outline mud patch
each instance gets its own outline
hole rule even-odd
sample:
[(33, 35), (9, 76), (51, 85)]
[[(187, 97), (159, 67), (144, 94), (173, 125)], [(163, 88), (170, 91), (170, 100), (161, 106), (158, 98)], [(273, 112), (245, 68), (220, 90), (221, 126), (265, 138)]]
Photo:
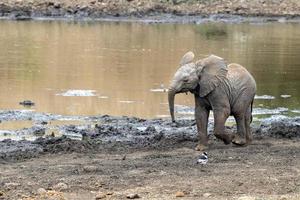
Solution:
[(41, 154), (41, 153), (45, 151), (43, 150), (42, 146), (33, 143), (29, 141), (21, 140), (23, 141), (15, 141), (11, 140), (7, 139), (9, 140), (4, 140), (0, 142), (0, 162), (7, 161), (19, 161), (30, 158), (35, 157), (36, 157)]
[(263, 120), (261, 125), (259, 129), (256, 130), (256, 134), (257, 134), (279, 138), (296, 138), (300, 137), (300, 118), (291, 118), (283, 116), (276, 116), (278, 117), (273, 116), (273, 117), (266, 119)]
[[(148, 120), (131, 117), (114, 117), (106, 115), (102, 116), (85, 117), (82, 124), (59, 125), (55, 126), (62, 136), (54, 137), (56, 135), (44, 135), (51, 127), (46, 124), (47, 123), (35, 125), (30, 128), (9, 132), (21, 135), (31, 134), (35, 135), (37, 139), (33, 141), (19, 140), (21, 141), (3, 140), (0, 145), (0, 158), (3, 160), (20, 160), (38, 156), (43, 153), (66, 153), (75, 152), (79, 153), (88, 152), (130, 151), (136, 149), (169, 149), (177, 147), (186, 146), (193, 148), (196, 144), (198, 140), (197, 132), (194, 120), (179, 119), (176, 123), (171, 123), (169, 119), (156, 119)], [(267, 137), (296, 138), (300, 138), (300, 118), (276, 117), (275, 116), (268, 119), (263, 120), (258, 124), (252, 124), (252, 130), (256, 138)], [(213, 130), (213, 122), (208, 123), (208, 131), (210, 136), (210, 140), (214, 141)], [(235, 125), (226, 127), (227, 133), (233, 133), (237, 131)], [(47, 115), (51, 120), (54, 116)]]

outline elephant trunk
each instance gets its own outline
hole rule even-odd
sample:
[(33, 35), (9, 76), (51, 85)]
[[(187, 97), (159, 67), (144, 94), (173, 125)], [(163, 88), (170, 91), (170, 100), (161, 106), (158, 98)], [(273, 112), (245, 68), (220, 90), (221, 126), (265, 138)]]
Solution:
[(170, 89), (169, 88), (168, 97), (169, 109), (172, 121), (173, 122), (175, 122), (174, 111), (174, 101), (176, 92), (174, 90)]

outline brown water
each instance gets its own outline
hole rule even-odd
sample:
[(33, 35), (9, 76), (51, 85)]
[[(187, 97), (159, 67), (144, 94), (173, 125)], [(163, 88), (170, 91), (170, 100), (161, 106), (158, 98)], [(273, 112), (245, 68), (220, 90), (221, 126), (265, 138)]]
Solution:
[[(300, 24), (282, 24), (278, 23), (264, 24), (205, 24), (199, 25), (169, 24), (144, 24), (140, 23), (90, 22), (36, 21), (20, 22), (2, 20), (0, 24), (0, 77), (1, 83), (0, 110), (15, 109), (25, 109), (18, 103), (28, 98), (37, 104), (33, 107), (34, 111), (70, 115), (96, 115), (101, 114), (134, 116), (152, 118), (159, 116), (168, 115), (167, 94), (163, 89), (168, 87), (169, 81), (176, 69), (182, 55), (189, 50), (193, 50), (198, 58), (212, 53), (225, 58), (230, 62), (235, 62), (244, 65), (255, 77), (258, 87), (258, 95), (271, 95), (276, 99), (260, 100), (255, 101), (255, 107), (274, 109), (280, 107), (288, 108), (288, 114), (296, 115), (300, 108)], [(176, 104), (192, 106), (194, 101), (192, 95), (177, 95)], [(91, 96), (62, 96), (69, 90), (92, 90), (82, 94)], [(288, 98), (283, 98), (279, 95), (292, 95)]]

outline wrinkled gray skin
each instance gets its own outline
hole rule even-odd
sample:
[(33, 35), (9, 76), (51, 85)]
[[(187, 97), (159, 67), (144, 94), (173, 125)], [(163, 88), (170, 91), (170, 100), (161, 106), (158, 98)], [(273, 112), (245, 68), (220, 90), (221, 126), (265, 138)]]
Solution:
[[(231, 64), (227, 65), (223, 58), (213, 55), (193, 63), (194, 55), (192, 52), (187, 52), (180, 61), (180, 67), (175, 74), (169, 88), (168, 97), (170, 113), (173, 122), (175, 122), (174, 111), (174, 100), (176, 94), (184, 92), (190, 92), (194, 94), (195, 102), (195, 116), (199, 138), (199, 144), (196, 148), (196, 150), (202, 150), (206, 149), (208, 144), (207, 129), (209, 113), (211, 109), (214, 114), (214, 135), (226, 144), (233, 143), (237, 145), (244, 145), (251, 142), (250, 124), (252, 120), (252, 105), (256, 91), (256, 84), (254, 79), (251, 75), (245, 68), (238, 64)], [(237, 133), (233, 135), (225, 133), (225, 122), (230, 115), (233, 115), (237, 124)]]

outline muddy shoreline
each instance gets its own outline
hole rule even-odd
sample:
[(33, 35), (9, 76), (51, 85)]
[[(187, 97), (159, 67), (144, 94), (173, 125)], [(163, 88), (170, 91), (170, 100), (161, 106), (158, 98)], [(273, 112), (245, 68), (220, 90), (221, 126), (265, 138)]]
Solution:
[(38, 0), (11, 0), (13, 1), (4, 0), (0, 5), (0, 16), (2, 19), (25, 20), (29, 20), (33, 19), (40, 20), (65, 20), (88, 21), (134, 21), (150, 23), (200, 23), (212, 21), (231, 22), (271, 22), (275, 21), (284, 22), (300, 22), (300, 3), (294, 0), (281, 1), (241, 0), (230, 1), (228, 0), (202, 1), (189, 0), (183, 1), (178, 0), (168, 1), (161, 1), (155, 0), (151, 1), (141, 0), (114, 1), (98, 0), (65, 0), (61, 1), (55, 0), (44, 1)]
[[(184, 119), (180, 119), (175, 123), (171, 123), (170, 119), (143, 119), (132, 117), (115, 117), (106, 115), (100, 116), (83, 117), (77, 116), (66, 116), (56, 115), (26, 111), (6, 111), (0, 113), (0, 120), (4, 123), (7, 121), (18, 121), (27, 120), (32, 121), (32, 126), (18, 130), (9, 131), (1, 130), (0, 136), (9, 138), (10, 135), (17, 135), (20, 140), (3, 139), (0, 143), (0, 162), (15, 161), (22, 161), (34, 157), (38, 157), (45, 154), (70, 153), (75, 152), (79, 153), (104, 152), (108, 153), (113, 152), (144, 150), (154, 149), (159, 150), (164, 150), (182, 147), (187, 145), (191, 147), (196, 145), (198, 139), (194, 120)], [(282, 117), (272, 118), (263, 119), (261, 122), (252, 124), (252, 131), (255, 139), (259, 140), (263, 138), (274, 138), (295, 139), (300, 138), (300, 117), (291, 118), (287, 117)], [(210, 141), (216, 140), (212, 134), (213, 126), (213, 122), (209, 122)], [(67, 124), (55, 125), (51, 122), (59, 120), (71, 121)], [(231, 133), (235, 131), (235, 125), (227, 127), (227, 132)], [(72, 124), (72, 120), (76, 120), (82, 122), (79, 124)], [(27, 140), (24, 138), (28, 135), (32, 135), (32, 140)]]

